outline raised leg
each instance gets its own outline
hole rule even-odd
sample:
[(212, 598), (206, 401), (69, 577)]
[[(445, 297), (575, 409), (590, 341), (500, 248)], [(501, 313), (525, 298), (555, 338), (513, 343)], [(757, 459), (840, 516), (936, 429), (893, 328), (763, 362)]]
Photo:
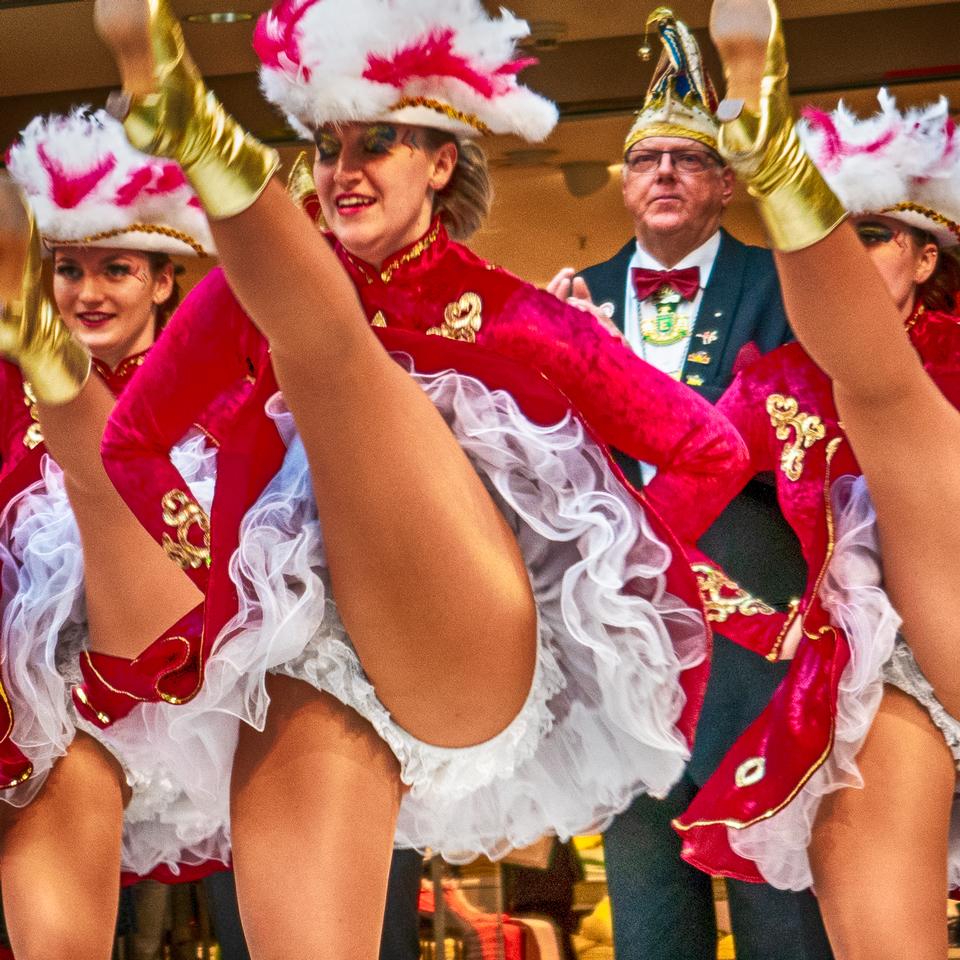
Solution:
[[(339, 611), (367, 672), (398, 722), (419, 738), (449, 747), (473, 744), (497, 734), (515, 717), (528, 693), (535, 661), (536, 618), (531, 589), (515, 539), (445, 423), (411, 378), (386, 355), (365, 320), (352, 285), (335, 256), (273, 180), (270, 153), (243, 136), (237, 125), (204, 95), (194, 67), (185, 56), (175, 21), (159, 0), (99, 0), (97, 11), (101, 32), (115, 52), (127, 92), (143, 93), (149, 74), (165, 99), (188, 113), (180, 129), (172, 129), (173, 107), (157, 106), (152, 99), (136, 101), (125, 126), (143, 148), (169, 151), (181, 162), (209, 211), (220, 258), (236, 295), (270, 341), (275, 371), (306, 447)], [(237, 165), (260, 176), (234, 177), (228, 201), (209, 170), (233, 171)]]
[(263, 734), (242, 724), (232, 781), (231, 808), (235, 878), (247, 942), (252, 960), (285, 960), (290, 956), (323, 957), (327, 960), (374, 960), (378, 953), (396, 818), (402, 793), (396, 759), (371, 727), (352, 710), (296, 680), (272, 676), (267, 679), (272, 702)]
[(824, 920), (837, 960), (942, 960), (948, 950), (944, 906), (946, 890), (947, 837), (956, 779), (954, 761), (942, 735), (919, 704), (900, 690), (886, 688), (879, 712), (857, 760), (865, 783), (862, 789), (847, 788), (826, 796), (821, 804), (810, 849), (812, 870)]
[(799, 145), (788, 96), (786, 55), (774, 0), (717, 0), (712, 9), (711, 32), (724, 61), (729, 96), (719, 111), (726, 121), (720, 133), (720, 149), (748, 184), (774, 242), (784, 301), (791, 326), (816, 363), (833, 378), (836, 404), (876, 505), (887, 589), (904, 622), (903, 630), (920, 665), (947, 710), (960, 716), (960, 677), (956, 669), (954, 625), (960, 615), (960, 592), (954, 559), (960, 550), (960, 525), (947, 519), (960, 515), (960, 416), (927, 375), (909, 341), (900, 316), (876, 268), (848, 224), (839, 224), (843, 210)]
[(0, 863), (4, 909), (13, 951), (19, 960), (45, 960), (77, 957), (86, 960), (109, 960), (112, 953), (119, 893), (121, 828), (126, 787), (118, 764), (94, 740), (79, 732), (66, 755), (55, 764), (38, 796), (22, 810), (4, 806)]

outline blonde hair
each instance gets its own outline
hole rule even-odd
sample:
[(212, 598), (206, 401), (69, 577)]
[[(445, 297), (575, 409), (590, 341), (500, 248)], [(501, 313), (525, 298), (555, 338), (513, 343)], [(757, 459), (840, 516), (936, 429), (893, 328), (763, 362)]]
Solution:
[(434, 214), (441, 217), (451, 237), (458, 241), (466, 240), (480, 227), (489, 213), (493, 197), (493, 193), (486, 156), (480, 146), (471, 140), (458, 140), (455, 135), (432, 128), (425, 128), (428, 148), (435, 151), (448, 142), (456, 145), (458, 157), (456, 165), (447, 186), (435, 194), (434, 201)]

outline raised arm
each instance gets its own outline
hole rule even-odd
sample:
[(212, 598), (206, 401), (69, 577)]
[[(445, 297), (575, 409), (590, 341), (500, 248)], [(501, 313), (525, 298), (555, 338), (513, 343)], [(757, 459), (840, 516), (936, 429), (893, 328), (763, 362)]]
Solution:
[(672, 513), (674, 533), (686, 542), (694, 541), (697, 528), (682, 511), (673, 511), (677, 503), (693, 504), (700, 497), (724, 504), (742, 487), (749, 475), (748, 456), (739, 434), (725, 416), (693, 391), (647, 364), (626, 345), (602, 329), (591, 317), (531, 287), (516, 292), (504, 308), (504, 320), (489, 331), (484, 343), (537, 366), (571, 398), (603, 440), (632, 457), (655, 466), (659, 474), (645, 492), (658, 512)]
[(249, 371), (244, 348), (252, 329), (220, 272), (215, 271), (197, 285), (177, 311), (144, 364), (117, 403), (104, 432), (102, 451), (106, 471), (133, 513), (156, 540), (167, 546), (167, 552), (201, 588), (206, 587), (209, 561), (209, 519), (168, 457), (171, 450), (214, 401), (237, 388)]

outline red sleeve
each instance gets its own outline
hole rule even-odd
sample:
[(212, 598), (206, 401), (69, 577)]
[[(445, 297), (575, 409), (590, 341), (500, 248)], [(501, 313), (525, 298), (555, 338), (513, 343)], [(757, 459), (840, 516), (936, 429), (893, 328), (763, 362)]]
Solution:
[(0, 361), (0, 475), (7, 475), (20, 461), (28, 451), (42, 442), (39, 424), (31, 412), (32, 406), (25, 394), (23, 379), (18, 367), (6, 361)]
[(132, 512), (200, 588), (206, 588), (209, 563), (209, 518), (190, 493), (186, 482), (169, 460), (170, 451), (213, 402), (238, 386), (250, 372), (248, 352), (257, 333), (232, 294), (220, 270), (215, 270), (199, 283), (179, 307), (143, 365), (119, 399), (105, 429), (102, 448), (106, 471)]
[[(771, 660), (776, 660), (785, 635), (798, 611), (797, 605), (786, 614), (778, 612), (734, 582), (714, 560), (693, 547), (688, 552), (700, 589), (708, 619), (717, 631), (738, 644)], [(773, 443), (773, 433), (766, 407), (770, 385), (764, 374), (767, 364), (748, 368), (739, 374), (716, 405), (737, 429), (746, 443), (748, 455), (737, 481), (737, 490), (757, 474), (775, 469), (778, 463), (778, 452)], [(719, 496), (714, 488), (682, 505), (681, 509), (689, 514), (690, 527), (698, 538), (715, 521), (730, 500), (729, 496)], [(670, 523), (674, 518), (668, 513), (666, 520)]]
[(725, 504), (745, 483), (747, 457), (743, 442), (726, 417), (694, 391), (646, 363), (625, 344), (602, 329), (595, 319), (543, 292), (524, 286), (505, 305), (501, 319), (488, 327), (483, 343), (541, 369), (573, 402), (604, 441), (636, 459), (657, 467), (658, 475), (644, 492), (658, 513), (672, 517), (670, 525), (681, 541), (692, 542), (696, 535), (683, 510), (676, 510), (676, 504), (690, 505), (702, 497)]

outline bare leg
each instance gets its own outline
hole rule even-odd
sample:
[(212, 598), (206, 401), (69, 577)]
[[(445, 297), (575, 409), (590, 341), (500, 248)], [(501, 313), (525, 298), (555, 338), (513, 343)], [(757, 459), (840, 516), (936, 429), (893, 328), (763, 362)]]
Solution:
[(857, 761), (864, 779), (864, 789), (843, 789), (826, 797), (820, 807), (810, 851), (816, 889), (830, 940), (838, 960), (942, 960), (947, 951), (944, 905), (946, 890), (947, 835), (956, 776), (953, 758), (941, 734), (922, 707), (900, 690), (886, 688), (881, 707)]
[(273, 700), (263, 734), (242, 724), (232, 779), (231, 809), (235, 874), (245, 933), (253, 960), (284, 960), (289, 957), (322, 957), (326, 960), (372, 960), (378, 954), (395, 822), (402, 793), (397, 764), (391, 752), (364, 719), (332, 698), (288, 677), (268, 677), (268, 690)]
[(66, 405), (40, 407), (41, 422), (48, 450), (64, 471), (70, 503), (79, 528), (83, 548), (89, 634), (92, 650), (133, 658), (152, 641), (202, 600), (202, 594), (133, 516), (106, 475), (99, 452), (100, 438), (115, 400), (98, 377), (91, 377), (77, 398)]
[(3, 815), (2, 852), (0, 856), (4, 908), (13, 950), (19, 960), (46, 960), (75, 957), (87, 960), (108, 960), (112, 952), (119, 892), (121, 823), (126, 789), (119, 766), (94, 740), (79, 732), (66, 755), (55, 764), (38, 796), (23, 809), (6, 808)]
[[(276, 182), (269, 182), (239, 213), (210, 221), (221, 261), (238, 298), (271, 342), (274, 368), (307, 450), (338, 608), (366, 670), (397, 722), (424, 740), (448, 746), (470, 745), (495, 735), (514, 718), (528, 694), (535, 661), (536, 619), (531, 589), (515, 539), (444, 422), (414, 382), (384, 352), (367, 324), (351, 282), (335, 257)], [(170, 39), (173, 21), (155, 0), (101, 0), (96, 7), (99, 29), (116, 54), (126, 90), (137, 94), (154, 88), (154, 56), (176, 61), (178, 54)], [(204, 118), (190, 117), (183, 131), (160, 130), (158, 150), (177, 138), (200, 144), (207, 160), (236, 155), (236, 128), (227, 117), (222, 128), (232, 131), (212, 146)], [(163, 89), (177, 101), (196, 92), (196, 76), (179, 60)], [(187, 173), (203, 181), (202, 164), (187, 162)], [(238, 151), (245, 160), (263, 155), (245, 148)], [(151, 45), (150, 17), (156, 27)]]
[(728, 99), (745, 102), (745, 114), (723, 126), (720, 144), (739, 173), (745, 176), (775, 239), (786, 239), (776, 257), (788, 319), (804, 346), (833, 380), (838, 412), (867, 480), (877, 512), (887, 590), (904, 621), (904, 630), (917, 660), (946, 709), (960, 717), (960, 677), (956, 669), (954, 626), (960, 616), (960, 592), (955, 560), (960, 550), (960, 526), (952, 519), (960, 515), (960, 417), (923, 370), (883, 281), (848, 224), (829, 230), (837, 202), (797, 143), (786, 87), (786, 55), (775, 23), (776, 9), (771, 0), (715, 0), (711, 16), (711, 32), (724, 61)]

